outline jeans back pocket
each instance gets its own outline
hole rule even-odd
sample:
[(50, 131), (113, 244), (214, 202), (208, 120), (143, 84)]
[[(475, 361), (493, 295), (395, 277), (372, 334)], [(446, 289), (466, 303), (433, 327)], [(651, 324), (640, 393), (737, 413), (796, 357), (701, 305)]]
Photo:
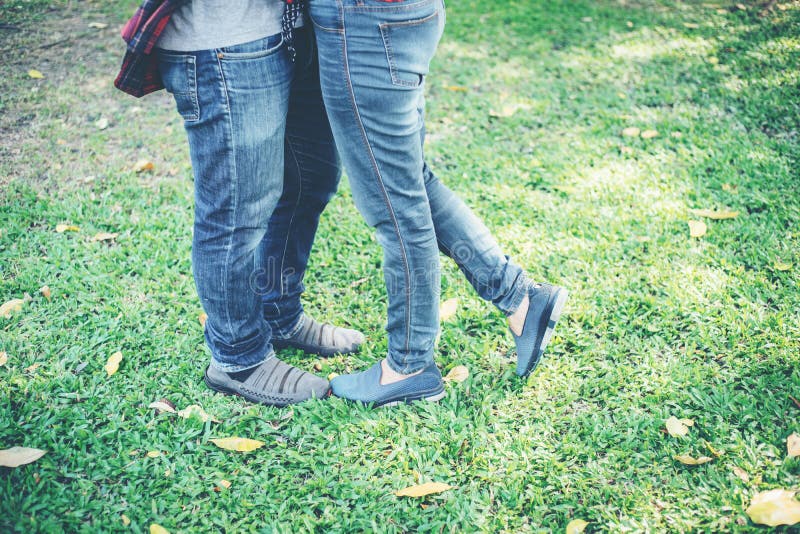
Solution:
[(386, 22), (379, 25), (386, 52), (393, 85), (409, 87), (417, 87), (421, 85), (429, 71), (430, 63), (434, 56), (443, 30), (443, 15), (438, 9), (426, 17), (411, 20), (395, 22)]
[(188, 54), (167, 53), (163, 51), (158, 51), (158, 64), (163, 83), (167, 91), (172, 94), (175, 100), (178, 112), (186, 122), (199, 121), (200, 113), (197, 94), (196, 60), (194, 55)]

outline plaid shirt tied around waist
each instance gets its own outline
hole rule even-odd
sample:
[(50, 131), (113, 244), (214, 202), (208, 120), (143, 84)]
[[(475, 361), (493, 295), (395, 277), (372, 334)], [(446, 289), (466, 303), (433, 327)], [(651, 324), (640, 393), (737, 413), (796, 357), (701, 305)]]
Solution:
[[(144, 0), (132, 18), (126, 23), (121, 32), (123, 40), (127, 43), (127, 49), (119, 72), (114, 83), (115, 87), (135, 97), (140, 97), (164, 88), (158, 68), (157, 58), (152, 52), (175, 10), (190, 0)], [(282, 38), (293, 61), (295, 57), (295, 49), (293, 45), (293, 31), (298, 18), (304, 7), (304, 0), (285, 0), (285, 6), (282, 18)]]

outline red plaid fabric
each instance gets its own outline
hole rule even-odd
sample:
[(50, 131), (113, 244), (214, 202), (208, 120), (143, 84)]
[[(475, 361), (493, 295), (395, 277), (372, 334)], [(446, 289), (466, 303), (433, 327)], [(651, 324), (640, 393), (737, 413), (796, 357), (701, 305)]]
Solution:
[(140, 97), (164, 88), (158, 69), (156, 57), (151, 53), (168, 23), (173, 12), (187, 0), (145, 0), (137, 10), (133, 17), (127, 22), (122, 31), (122, 37), (128, 45), (120, 71), (115, 80), (114, 85), (119, 89), (136, 97)]

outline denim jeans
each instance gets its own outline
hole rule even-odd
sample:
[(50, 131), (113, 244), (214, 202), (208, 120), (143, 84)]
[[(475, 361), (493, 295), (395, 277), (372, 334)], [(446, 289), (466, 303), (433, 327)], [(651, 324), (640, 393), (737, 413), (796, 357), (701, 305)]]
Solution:
[(396, 371), (410, 374), (430, 364), (439, 327), (438, 312), (440, 289), (439, 249), (455, 260), (481, 297), (491, 301), (508, 315), (517, 309), (529, 284), (524, 272), (504, 255), (486, 227), (424, 164), (424, 81), (444, 27), (445, 15), (443, 0), (309, 0), (310, 17), (315, 25), (323, 97), (358, 209), (375, 232), (384, 252), (384, 274), (388, 297), (388, 364)]
[(195, 182), (195, 210), (192, 263), (197, 290), (206, 314), (205, 337), (216, 365), (230, 372), (254, 366), (272, 354), (271, 337), (288, 335), (302, 314), (303, 277), (321, 212), (337, 190), (340, 173), (339, 159), (321, 97), (313, 31), (309, 27), (296, 31), (297, 59), (291, 62), (279, 35), (229, 47), (187, 53), (158, 50), (159, 68), (167, 90), (173, 94), (187, 133)]

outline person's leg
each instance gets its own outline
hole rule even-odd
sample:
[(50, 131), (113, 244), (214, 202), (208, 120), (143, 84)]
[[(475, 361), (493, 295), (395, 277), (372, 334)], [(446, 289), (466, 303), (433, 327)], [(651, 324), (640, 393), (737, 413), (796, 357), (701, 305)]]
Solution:
[(284, 404), (327, 393), (327, 382), (276, 360), (270, 342), (270, 330), (263, 318), (260, 298), (249, 284), (254, 271), (254, 252), (267, 230), (268, 221), (281, 193), (283, 169), (283, 144), (291, 65), (283, 56), (279, 35), (268, 38), (228, 48), (187, 53), (159, 52), (159, 67), (166, 87), (174, 96), (189, 138), (190, 152), (195, 178), (195, 215), (192, 257), (193, 270), (199, 297), (208, 317), (205, 327), (205, 337), (212, 354), (212, 362), (206, 373), (206, 383), (214, 389), (242, 395), (253, 401), (274, 404)]
[(311, 0), (309, 6), (317, 37), (324, 100), (351, 185), (355, 202), (368, 224), (374, 227), (384, 251), (384, 273), (389, 301), (387, 327), (389, 347), (386, 363), (392, 371), (406, 375), (422, 371), (416, 392), (398, 390), (395, 400), (390, 389), (381, 389), (381, 371), (361, 373), (356, 377), (333, 379), (334, 393), (367, 402), (385, 403), (397, 400), (439, 395), (441, 382), (426, 370), (435, 369), (433, 358), (434, 341), (438, 332), (439, 274), (438, 250), (422, 173), (422, 153), (419, 138), (422, 125), (417, 113), (417, 103), (423, 91), (425, 75), (443, 29), (444, 15), (441, 0), (425, 0), (412, 4), (388, 3), (375, 0)]
[(293, 347), (325, 356), (356, 351), (365, 339), (360, 332), (323, 323), (304, 313), (300, 297), (304, 290), (303, 280), (321, 214), (336, 192), (341, 174), (338, 154), (323, 103), (319, 82), (319, 70), (312, 28), (310, 24), (295, 31), (296, 58), (288, 105), (284, 146), (284, 166), (283, 191), (269, 222), (269, 228), (256, 253), (256, 270), (252, 284), (261, 296), (264, 316), (272, 331), (272, 342), (275, 348)]

